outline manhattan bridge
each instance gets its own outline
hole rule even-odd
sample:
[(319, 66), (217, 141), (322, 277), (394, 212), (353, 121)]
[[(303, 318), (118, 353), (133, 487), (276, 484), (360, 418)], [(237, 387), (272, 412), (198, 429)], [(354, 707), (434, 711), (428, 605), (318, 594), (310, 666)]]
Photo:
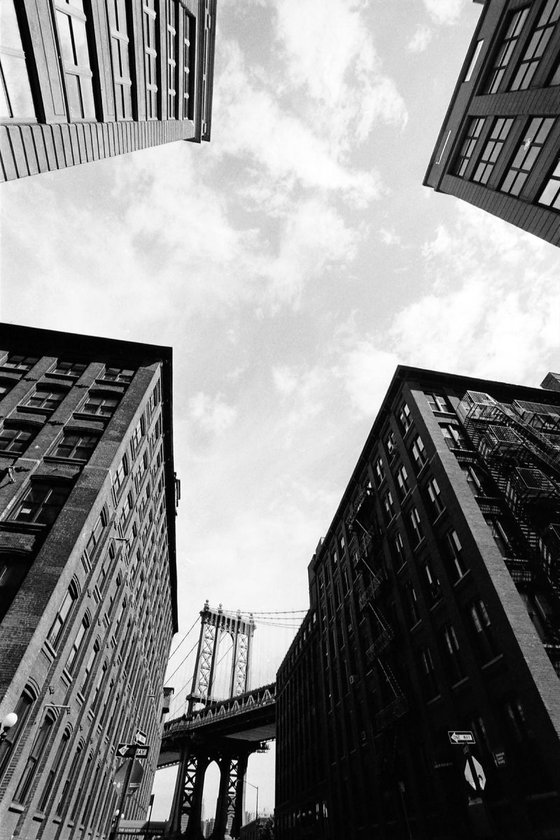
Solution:
[[(171, 683), (191, 655), (195, 654), (193, 675), (175, 693), (172, 718), (165, 722), (157, 768), (178, 767), (170, 816), (166, 822), (153, 822), (135, 827), (123, 819), (116, 833), (117, 837), (134, 835), (160, 837), (172, 840), (202, 840), (202, 808), (206, 771), (215, 762), (219, 771), (219, 783), (212, 840), (222, 840), (227, 836), (237, 839), (242, 825), (245, 778), (250, 754), (267, 750), (267, 743), (276, 736), (276, 682), (270, 682), (257, 688), (250, 688), (254, 633), (257, 625), (288, 628), (295, 634), (306, 612), (248, 614), (211, 609), (207, 601), (200, 613), (200, 632), (198, 640), (167, 679)], [(171, 662), (198, 623), (198, 618), (171, 655)]]

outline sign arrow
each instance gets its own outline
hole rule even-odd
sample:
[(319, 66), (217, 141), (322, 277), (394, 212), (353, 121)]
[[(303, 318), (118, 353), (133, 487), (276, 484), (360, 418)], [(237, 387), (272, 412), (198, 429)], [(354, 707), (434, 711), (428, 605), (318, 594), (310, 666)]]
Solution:
[(117, 746), (116, 754), (121, 757), (124, 757), (127, 753), (129, 749), (129, 745), (126, 743), (122, 743)]
[(448, 731), (448, 736), (451, 743), (455, 745), (462, 744), (476, 744), (475, 738), (472, 731)]

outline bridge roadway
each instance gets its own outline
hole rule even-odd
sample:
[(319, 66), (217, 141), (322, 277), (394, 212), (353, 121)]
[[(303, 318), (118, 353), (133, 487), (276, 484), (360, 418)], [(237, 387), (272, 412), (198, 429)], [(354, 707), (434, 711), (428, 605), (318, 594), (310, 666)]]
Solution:
[(174, 765), (180, 761), (182, 744), (191, 738), (209, 743), (216, 743), (224, 740), (232, 742), (244, 742), (247, 746), (274, 739), (276, 732), (276, 682), (228, 699), (213, 702), (202, 709), (165, 722), (158, 764), (158, 768)]

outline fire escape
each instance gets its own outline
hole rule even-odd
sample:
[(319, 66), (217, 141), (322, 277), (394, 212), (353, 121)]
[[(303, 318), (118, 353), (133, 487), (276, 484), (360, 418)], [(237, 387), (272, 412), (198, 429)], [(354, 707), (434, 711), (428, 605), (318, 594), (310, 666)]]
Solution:
[(380, 548), (380, 535), (377, 529), (374, 512), (374, 497), (371, 485), (360, 489), (347, 517), (347, 525), (351, 538), (349, 548), (357, 574), (358, 609), (360, 614), (366, 640), (366, 658), (370, 664), (376, 668), (379, 683), (384, 682), (389, 688), (391, 700), (378, 710), (375, 716), (376, 733), (380, 733), (391, 729), (408, 710), (408, 701), (384, 654), (388, 650), (395, 636), (395, 631), (381, 609), (379, 603), (387, 578), (387, 571), (378, 558), (383, 557)]
[(540, 633), (545, 648), (560, 677), (560, 408), (516, 400), (511, 405), (499, 403), (486, 393), (467, 392), (458, 407), (458, 413), (477, 453), (479, 462), (483, 464), (499, 491), (499, 496), (489, 498), (483, 495), (477, 499), (483, 513), (500, 516), (509, 511), (521, 532), (522, 538), (518, 545), (512, 544), (504, 561), (517, 587), (523, 593), (545, 592), (553, 606), (553, 614), (539, 617)]

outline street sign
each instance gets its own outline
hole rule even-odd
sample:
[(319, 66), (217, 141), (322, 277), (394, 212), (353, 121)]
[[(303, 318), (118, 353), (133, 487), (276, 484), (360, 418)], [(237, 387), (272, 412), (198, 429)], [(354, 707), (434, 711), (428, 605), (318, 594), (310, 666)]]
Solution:
[(451, 743), (455, 745), (463, 744), (474, 744), (476, 743), (474, 735), (472, 731), (457, 731), (448, 731), (448, 736)]
[(148, 738), (146, 733), (138, 729), (135, 734), (135, 742), (141, 746), (145, 746), (147, 743)]
[(506, 759), (505, 752), (503, 751), (497, 751), (493, 753), (493, 755), (496, 766), (502, 766), (506, 765)]
[[(484, 790), (486, 783), (486, 777), (481, 764), (474, 756), (469, 756), (465, 765), (464, 776), (468, 783), (476, 790)], [(473, 770), (476, 775), (476, 781), (474, 777)]]
[(117, 756), (121, 758), (133, 758), (146, 759), (149, 752), (149, 746), (140, 746), (136, 743), (132, 744), (126, 743), (119, 743), (116, 750)]

